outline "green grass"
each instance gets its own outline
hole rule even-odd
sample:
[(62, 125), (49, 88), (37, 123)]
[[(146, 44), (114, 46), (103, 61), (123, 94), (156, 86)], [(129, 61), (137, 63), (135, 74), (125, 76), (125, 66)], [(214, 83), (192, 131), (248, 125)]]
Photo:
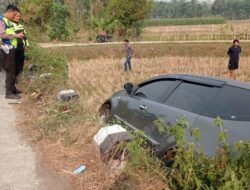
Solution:
[[(57, 100), (57, 95), (59, 91), (72, 88), (70, 87), (68, 75), (68, 65), (64, 55), (63, 54), (40, 48), (34, 45), (27, 51), (27, 56), (28, 64), (25, 69), (24, 78), (22, 88), (27, 92), (29, 97), (26, 103), (34, 106), (40, 105), (38, 109), (38, 106), (31, 115), (35, 118), (32, 124), (32, 126), (37, 132), (35, 136), (35, 140), (47, 139), (47, 138), (56, 140), (61, 139), (61, 141), (67, 144), (71, 144), (75, 142), (74, 136), (72, 134), (77, 127), (76, 123), (86, 119), (86, 111), (80, 103), (78, 99), (74, 99), (70, 101), (64, 102)], [(37, 70), (32, 72), (28, 71), (27, 68), (29, 64), (38, 65)], [(52, 73), (51, 77), (45, 78), (40, 77), (40, 75), (45, 73)]]
[(172, 19), (154, 19), (146, 20), (146, 26), (166, 26), (183, 25), (198, 25), (215, 24), (223, 24), (227, 21), (223, 18), (221, 17), (206, 17), (202, 18), (190, 18)]

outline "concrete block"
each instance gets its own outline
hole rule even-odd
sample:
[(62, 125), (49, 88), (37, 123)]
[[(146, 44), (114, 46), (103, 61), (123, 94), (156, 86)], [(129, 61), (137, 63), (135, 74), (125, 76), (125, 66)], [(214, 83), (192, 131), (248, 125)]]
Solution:
[(96, 147), (98, 151), (101, 155), (105, 155), (106, 154), (118, 143), (122, 141), (127, 141), (131, 139), (131, 136), (127, 130), (120, 125), (111, 125), (113, 126), (109, 126), (101, 128), (94, 137), (93, 140)]
[(67, 101), (74, 98), (78, 98), (80, 96), (73, 90), (65, 90), (58, 93), (58, 99), (62, 101)]

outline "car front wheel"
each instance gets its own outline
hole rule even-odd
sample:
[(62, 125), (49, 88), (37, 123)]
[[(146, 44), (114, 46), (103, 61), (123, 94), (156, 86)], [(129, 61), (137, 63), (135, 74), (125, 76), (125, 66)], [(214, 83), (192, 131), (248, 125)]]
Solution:
[(109, 123), (110, 123), (112, 117), (111, 114), (111, 105), (108, 103), (105, 104), (101, 107), (99, 112), (101, 117), (101, 121), (106, 124)]

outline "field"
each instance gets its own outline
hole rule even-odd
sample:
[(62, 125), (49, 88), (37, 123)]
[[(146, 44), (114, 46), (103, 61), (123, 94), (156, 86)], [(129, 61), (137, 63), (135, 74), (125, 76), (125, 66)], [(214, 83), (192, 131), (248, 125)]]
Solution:
[[(44, 70), (39, 72), (53, 72), (52, 79), (41, 79), (40, 77), (30, 76), (28, 72), (22, 88), (26, 90), (28, 94), (20, 108), (24, 113), (24, 130), (26, 130), (33, 142), (37, 143), (42, 153), (44, 162), (70, 183), (74, 189), (107, 190), (135, 190), (145, 189), (148, 190), (168, 189), (166, 181), (157, 175), (153, 175), (149, 172), (140, 169), (135, 171), (128, 167), (122, 172), (114, 166), (114, 163), (106, 165), (102, 162), (93, 145), (92, 139), (94, 135), (102, 125), (99, 119), (98, 113), (98, 109), (102, 102), (116, 91), (123, 89), (123, 84), (129, 81), (135, 83), (160, 74), (181, 73), (186, 73), (227, 78), (228, 74), (227, 70), (228, 58), (226, 53), (229, 43), (170, 43), (164, 44), (133, 45), (136, 53), (133, 61), (133, 69), (132, 73), (125, 73), (123, 70), (124, 54), (124, 47), (120, 45), (93, 46), (79, 47), (51, 48), (47, 53), (43, 52), (39, 49), (32, 50), (32, 55), (31, 62), (42, 64)], [(240, 63), (240, 69), (237, 73), (237, 79), (243, 81), (250, 82), (250, 56), (249, 43), (241, 43), (243, 51)], [(66, 88), (74, 88), (81, 97), (75, 101), (63, 103), (59, 102), (55, 98), (59, 90)], [(80, 164), (87, 165), (87, 170), (83, 174), (77, 175), (72, 175), (71, 171)], [(69, 75), (69, 82), (63, 73), (68, 71)], [(67, 62), (60, 59), (66, 57)], [(31, 113), (30, 114), (30, 110), (35, 110)]]
[[(151, 58), (142, 58), (133, 60), (133, 72), (129, 74), (124, 73), (122, 64), (124, 60), (122, 59), (114, 59), (102, 58), (86, 61), (79, 61), (75, 60), (70, 63), (70, 78), (80, 92), (85, 105), (92, 110), (97, 110), (101, 103), (113, 93), (123, 88), (123, 84), (129, 81), (135, 83), (137, 83), (148, 78), (162, 74), (181, 73), (187, 73), (208, 76), (212, 76), (224, 78), (228, 78), (227, 66), (228, 58), (210, 57), (192, 57), (170, 56), (163, 56), (165, 57)], [(243, 81), (250, 82), (250, 65), (248, 64), (250, 61), (250, 57), (245, 57), (241, 59), (241, 67), (244, 68), (239, 71), (237, 79)]]
[[(119, 58), (98, 58), (90, 60), (74, 60), (70, 62), (70, 69), (69, 74), (70, 80), (75, 88), (81, 95), (81, 102), (83, 102), (85, 107), (94, 115), (96, 114), (99, 107), (108, 97), (116, 91), (123, 89), (123, 84), (129, 81), (135, 83), (160, 74), (181, 73), (186, 73), (210, 76), (214, 76), (224, 78), (228, 78), (227, 66), (228, 58), (226, 57), (218, 57), (214, 56), (210, 57), (202, 56), (194, 57), (186, 56), (169, 56), (165, 56), (150, 58), (135, 58), (133, 61), (133, 72), (129, 74), (123, 72), (123, 66), (122, 64), (124, 60)], [(246, 82), (250, 82), (250, 57), (243, 57), (241, 60), (241, 68), (237, 75), (237, 79)], [(127, 189), (154, 189), (154, 188), (150, 186), (149, 176), (134, 176), (137, 181), (136, 187), (131, 181), (126, 181), (127, 185)], [(167, 187), (158, 177), (153, 182), (159, 186), (156, 189), (162, 189)], [(91, 124), (91, 130), (86, 133), (90, 134), (98, 130), (99, 126)], [(87, 147), (91, 147), (90, 142), (87, 142)], [(99, 179), (93, 178), (94, 181)]]
[[(231, 43), (224, 43), (208, 42), (204, 43), (200, 42), (186, 43), (179, 43), (167, 42), (169, 43), (157, 44), (141, 44), (133, 45), (135, 52), (135, 58), (149, 58), (169, 56), (194, 57), (227, 57), (227, 52), (228, 48), (233, 44)], [(115, 45), (105, 44), (102, 46), (86, 46), (68, 47), (50, 48), (51, 52), (58, 54), (62, 54), (66, 57), (68, 61), (75, 60), (91, 60), (101, 58), (105, 58), (120, 59), (124, 57), (124, 45)], [(249, 47), (250, 43), (246, 42), (246, 43), (241, 42), (241, 46), (243, 51), (241, 56), (246, 56), (250, 55), (250, 49)]]
[(221, 17), (206, 17), (202, 18), (189, 18), (171, 19), (154, 19), (146, 20), (146, 26), (165, 26), (182, 25), (196, 25), (213, 24), (221, 24), (225, 23), (225, 19)]
[(182, 41), (205, 40), (231, 40), (237, 38), (241, 40), (250, 40), (250, 23), (248, 19), (244, 21), (228, 21), (224, 24), (217, 24), (197, 25), (175, 26), (157, 26), (145, 27), (142, 37), (143, 40), (162, 41)]

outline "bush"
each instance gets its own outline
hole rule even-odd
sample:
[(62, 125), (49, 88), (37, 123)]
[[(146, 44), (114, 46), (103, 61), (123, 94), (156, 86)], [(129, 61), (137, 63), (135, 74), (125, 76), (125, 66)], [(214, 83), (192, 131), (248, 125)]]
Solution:
[[(227, 135), (222, 122), (219, 117), (215, 120), (215, 124), (220, 130), (218, 137), (221, 143), (217, 154), (213, 157), (209, 157), (195, 144), (199, 144), (200, 132), (198, 128), (191, 130), (190, 134), (196, 141), (196, 143), (191, 143), (186, 140), (186, 133), (188, 126), (188, 124), (185, 118), (181, 117), (176, 124), (167, 129), (162, 121), (155, 121), (159, 126), (159, 130), (163, 132), (167, 132), (172, 135), (174, 135), (178, 149), (176, 150), (176, 154), (173, 165), (169, 168), (163, 167), (159, 170), (159, 160), (150, 158), (147, 157), (153, 157), (153, 155), (141, 140), (141, 138), (135, 138), (136, 140), (128, 145), (130, 166), (137, 168), (142, 168), (147, 172), (154, 171), (154, 175), (157, 175), (158, 177), (166, 182), (166, 186), (169, 186), (173, 190), (177, 189), (190, 190), (199, 189), (216, 190), (214, 189), (225, 190), (233, 189), (244, 190), (249, 189), (250, 185), (250, 163), (249, 159), (250, 155), (250, 142), (237, 142), (233, 148), (230, 148), (227, 141)], [(163, 162), (161, 166), (166, 165)]]
[[(28, 97), (29, 95), (27, 106), (29, 103), (36, 107), (33, 111), (38, 113), (38, 118), (34, 119), (32, 125), (37, 131), (35, 136), (35, 140), (40, 140), (44, 138), (48, 138), (57, 140), (58, 139), (66, 144), (71, 144), (77, 141), (74, 135), (76, 128), (79, 126), (74, 124), (82, 120), (86, 120), (85, 111), (79, 101), (79, 99), (73, 99), (69, 101), (64, 102), (58, 101), (56, 97), (59, 91), (70, 88), (68, 77), (68, 67), (66, 59), (64, 56), (58, 53), (55, 53), (32, 44), (27, 53), (27, 59), (29, 64), (37, 65), (37, 69), (31, 72), (25, 69), (23, 84), (23, 89), (28, 92)], [(45, 73), (50, 73), (52, 74), (49, 78), (43, 77), (45, 78), (39, 76)]]
[[(51, 73), (52, 73), (55, 78), (56, 76), (56, 80), (54, 82), (58, 83), (60, 85), (66, 85), (68, 82), (68, 67), (67, 62), (64, 56), (59, 54), (60, 53), (53, 53), (45, 49), (41, 48), (34, 44), (32, 44), (32, 46), (28, 49), (27, 54), (27, 56), (28, 62), (38, 66), (38, 72), (34, 74)], [(46, 90), (46, 85), (45, 88)]]
[(146, 20), (146, 25), (149, 26), (164, 26), (181, 25), (197, 25), (214, 24), (221, 24), (225, 23), (225, 19), (221, 17), (209, 17), (207, 18), (192, 18), (174, 19), (154, 19)]

